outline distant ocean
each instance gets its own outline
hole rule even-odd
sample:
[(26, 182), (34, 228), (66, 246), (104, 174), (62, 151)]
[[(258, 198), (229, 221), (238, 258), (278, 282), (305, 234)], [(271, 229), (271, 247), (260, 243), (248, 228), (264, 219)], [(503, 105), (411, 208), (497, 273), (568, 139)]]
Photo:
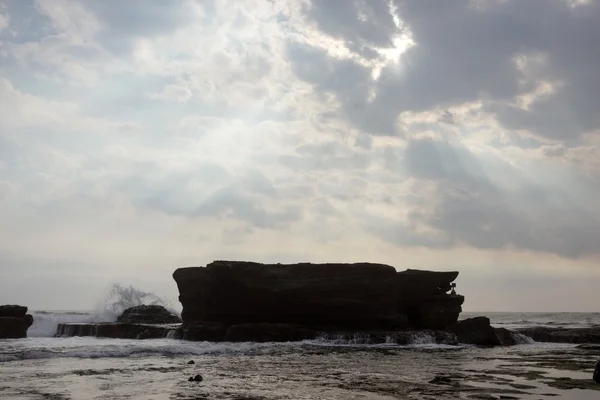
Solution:
[[(351, 343), (312, 341), (293, 343), (226, 343), (188, 342), (172, 339), (145, 340), (102, 339), (87, 337), (54, 338), (57, 324), (63, 322), (105, 322), (115, 316), (114, 309), (93, 312), (69, 311), (32, 311), (35, 321), (26, 339), (0, 340), (0, 399), (247, 399), (462, 399), (493, 398), (543, 399), (547, 398), (579, 400), (600, 398), (600, 393), (591, 380), (592, 369), (600, 351), (563, 344), (535, 343), (487, 349), (470, 346), (444, 346), (417, 339), (410, 346), (384, 345), (355, 345)], [(576, 327), (600, 327), (600, 313), (510, 313), (470, 312), (461, 314), (461, 319), (481, 315), (488, 316), (494, 326), (512, 329), (529, 326)], [(200, 373), (204, 378), (203, 382), (189, 382), (187, 378)], [(431, 379), (441, 376), (446, 380), (437, 383)], [(564, 383), (576, 383), (574, 389)]]

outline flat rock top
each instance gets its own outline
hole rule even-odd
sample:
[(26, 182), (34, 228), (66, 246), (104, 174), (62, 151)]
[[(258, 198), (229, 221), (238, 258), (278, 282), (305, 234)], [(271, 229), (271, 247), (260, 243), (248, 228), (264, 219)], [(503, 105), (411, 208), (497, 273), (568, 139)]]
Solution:
[(5, 317), (24, 318), (27, 312), (28, 308), (24, 306), (16, 305), (1, 305), (0, 308), (0, 317)]
[(205, 267), (185, 267), (177, 269), (173, 274), (173, 278), (178, 282), (184, 282), (188, 280), (199, 280), (204, 281), (210, 277), (240, 279), (247, 281), (273, 281), (286, 282), (317, 281), (356, 282), (364, 282), (399, 279), (410, 287), (415, 285), (420, 286), (446, 287), (458, 277), (458, 271), (445, 271), (441, 272), (409, 269), (398, 273), (394, 267), (384, 264), (363, 262), (357, 263), (320, 263), (270, 264), (242, 261), (228, 261), (221, 260), (210, 263)]
[(177, 269), (172, 276), (176, 279), (199, 276), (206, 274), (227, 275), (243, 275), (247, 277), (256, 276), (276, 278), (293, 278), (297, 279), (310, 278), (346, 277), (350, 278), (359, 276), (370, 277), (391, 277), (395, 276), (396, 270), (391, 266), (383, 264), (367, 263), (329, 263), (319, 264), (307, 263), (285, 264), (264, 264), (252, 262), (238, 261), (215, 261), (204, 267), (186, 267)]

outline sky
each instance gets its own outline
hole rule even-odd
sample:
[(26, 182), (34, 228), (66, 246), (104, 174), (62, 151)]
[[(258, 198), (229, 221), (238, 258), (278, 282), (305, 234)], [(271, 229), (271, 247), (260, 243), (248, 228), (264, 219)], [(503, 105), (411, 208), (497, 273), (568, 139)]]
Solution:
[(600, 1), (584, 0), (127, 0), (0, 0), (0, 303), (26, 304), (32, 309), (89, 309), (96, 306), (114, 282), (152, 291), (176, 303), (178, 293), (171, 273), (180, 266), (202, 266), (218, 258), (266, 262), (382, 262), (396, 267), (460, 271), (456, 290), (466, 296), (465, 311), (598, 311), (600, 290)]

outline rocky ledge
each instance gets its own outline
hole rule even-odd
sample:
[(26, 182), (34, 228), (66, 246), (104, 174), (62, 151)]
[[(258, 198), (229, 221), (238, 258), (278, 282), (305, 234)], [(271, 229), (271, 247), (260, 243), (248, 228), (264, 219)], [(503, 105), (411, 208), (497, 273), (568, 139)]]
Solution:
[(80, 323), (62, 323), (57, 326), (56, 337), (90, 336), (102, 338), (129, 339), (138, 339), (181, 338), (181, 330), (179, 325), (149, 324), (121, 323), (98, 323), (94, 324)]
[(168, 311), (165, 307), (158, 305), (141, 305), (139, 306), (135, 306), (127, 309), (117, 318), (117, 322), (122, 323), (154, 324), (177, 324), (182, 322), (181, 318)]
[(568, 343), (573, 344), (600, 344), (600, 326), (584, 328), (571, 328), (557, 327), (536, 326), (532, 327), (517, 329), (519, 333), (527, 336), (538, 342)]
[(63, 323), (58, 325), (55, 336), (63, 336), (67, 337), (76, 336), (91, 336), (105, 338), (136, 339), (177, 338), (182, 338), (182, 332), (180, 327), (181, 319), (162, 306), (156, 305), (141, 305), (126, 309), (117, 319), (116, 323)]
[(469, 344), (480, 346), (506, 346), (529, 343), (534, 341), (524, 334), (504, 328), (496, 328), (491, 326), (489, 318), (482, 316), (460, 320), (449, 328), (456, 335), (458, 343)]
[(24, 306), (14, 305), (2, 305), (0, 308), (0, 339), (13, 338), (23, 338), (27, 337), (27, 330), (33, 323), (33, 315), (27, 314), (28, 308)]
[(204, 267), (178, 268), (173, 275), (179, 289), (183, 323), (181, 336), (188, 340), (265, 341), (283, 341), (307, 339), (334, 332), (354, 333), (381, 332), (416, 330), (445, 331), (457, 321), (465, 297), (454, 293), (452, 284), (459, 272), (440, 272), (413, 270), (398, 272), (390, 265), (367, 263), (343, 264), (265, 264), (235, 261), (216, 261)]

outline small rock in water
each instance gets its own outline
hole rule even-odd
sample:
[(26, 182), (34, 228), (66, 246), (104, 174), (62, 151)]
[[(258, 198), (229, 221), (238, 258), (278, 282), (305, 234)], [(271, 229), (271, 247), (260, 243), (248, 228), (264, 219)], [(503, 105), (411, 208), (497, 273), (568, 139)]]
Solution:
[(451, 384), (452, 382), (451, 378), (450, 377), (442, 376), (436, 376), (431, 380), (430, 379), (429, 383), (436, 384)]
[(200, 382), (203, 381), (203, 377), (199, 374), (198, 374), (193, 377), (188, 378), (190, 379), (187, 380), (191, 382), (193, 381), (196, 382)]
[(195, 364), (194, 360), (190, 360), (187, 364), (189, 365), (194, 364)]

